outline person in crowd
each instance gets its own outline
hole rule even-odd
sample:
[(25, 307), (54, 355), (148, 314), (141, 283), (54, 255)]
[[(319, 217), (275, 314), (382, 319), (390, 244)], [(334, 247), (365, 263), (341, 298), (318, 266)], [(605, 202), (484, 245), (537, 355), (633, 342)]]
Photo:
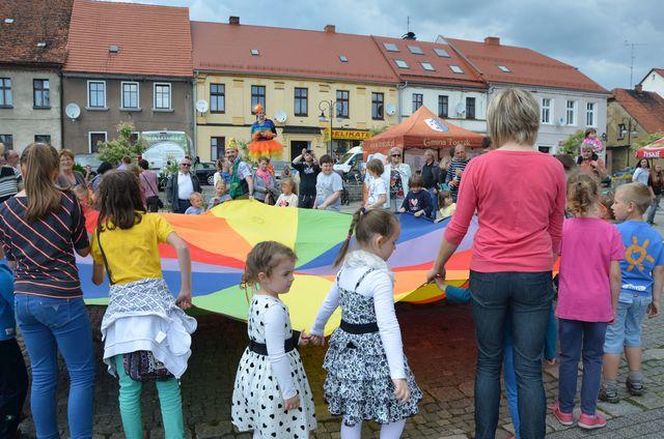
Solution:
[[(186, 370), (190, 355), (191, 335), (196, 329), (196, 321), (182, 311), (191, 306), (191, 260), (187, 245), (175, 232), (163, 216), (145, 211), (140, 198), (140, 184), (135, 175), (126, 171), (113, 171), (106, 176), (100, 186), (98, 199), (100, 211), (95, 231), (92, 236), (93, 282), (98, 285), (102, 283), (106, 273), (110, 282), (109, 301), (101, 326), (104, 348), (103, 359), (110, 373), (118, 378), (120, 411), (125, 438), (140, 439), (144, 438), (141, 411), (141, 380), (150, 379), (146, 369), (136, 365), (138, 358), (145, 364), (150, 363), (165, 371), (156, 382), (160, 402), (165, 438), (185, 438), (185, 433), (179, 380)], [(167, 243), (175, 249), (180, 270), (180, 292), (175, 299), (163, 278), (158, 243)]]
[(89, 254), (89, 241), (81, 208), (74, 194), (68, 190), (62, 190), (55, 184), (60, 164), (58, 152), (54, 147), (41, 143), (32, 143), (22, 153), (20, 161), (26, 187), (14, 197), (0, 204), (0, 240), (10, 266), (14, 268), (16, 319), (27, 349), (32, 369), (31, 410), (38, 438), (55, 438), (59, 436), (56, 414), (56, 388), (58, 380), (58, 352), (62, 355), (70, 379), (68, 405), (69, 435), (73, 438), (92, 438), (92, 417), (95, 364), (92, 342), (92, 333), (82, 294), (74, 252), (84, 257)]
[(624, 259), (620, 263), (622, 284), (613, 323), (608, 326), (604, 343), (603, 374), (603, 382), (599, 396), (600, 400), (612, 403), (618, 403), (617, 378), (623, 348), (628, 362), (629, 373), (626, 382), (627, 391), (633, 396), (641, 396), (645, 392), (643, 371), (641, 366), (642, 350), (641, 344), (642, 322), (647, 313), (650, 318), (659, 315), (661, 304), (661, 295), (664, 284), (664, 245), (659, 233), (643, 221), (643, 216), (651, 201), (651, 197), (648, 187), (638, 182), (620, 185), (616, 190), (612, 209), (619, 224), (617, 224), (625, 249)]
[(103, 178), (105, 173), (113, 169), (113, 165), (109, 162), (102, 162), (99, 166), (97, 170), (97, 174), (92, 180), (90, 184), (94, 192), (96, 192)]
[(430, 195), (423, 187), (424, 184), (421, 175), (414, 175), (409, 180), (408, 185), (410, 189), (399, 210), (402, 213), (407, 212), (417, 217), (425, 216), (426, 217), (430, 217), (433, 208)]
[(4, 151), (6, 164), (12, 168), (17, 176), (19, 185), (19, 189), (22, 189), (23, 181), (22, 171), (19, 162), (19, 155), (17, 151), (13, 150)]
[(56, 181), (57, 184), (62, 188), (70, 188), (77, 185), (87, 186), (87, 183), (83, 175), (79, 172), (74, 170), (75, 158), (73, 152), (68, 149), (63, 149), (59, 152), (60, 162), (60, 173)]
[(4, 149), (4, 144), (0, 143), (0, 154), (5, 162), (0, 167), (0, 203), (1, 203), (17, 194), (19, 191), (19, 179), (15, 170), (12, 166), (8, 164), (4, 158), (7, 154)]
[(219, 179), (215, 185), (215, 195), (209, 200), (208, 205), (208, 209), (212, 209), (214, 207), (227, 201), (230, 201), (231, 199), (227, 192), (227, 188), (224, 179)]
[(158, 212), (159, 208), (164, 206), (159, 197), (158, 186), (158, 179), (157, 174), (149, 169), (149, 161), (142, 159), (137, 163), (142, 170), (139, 176), (141, 191), (145, 198), (145, 204), (148, 212)]
[(229, 195), (233, 200), (240, 199), (251, 199), (254, 189), (253, 173), (250, 166), (239, 157), (239, 152), (236, 140), (230, 139), (225, 151), (226, 158), (230, 165), (230, 169), (231, 177), (229, 187)]
[(651, 192), (652, 202), (647, 212), (647, 220), (648, 224), (653, 225), (656, 212), (659, 207), (664, 187), (664, 173), (661, 164), (656, 163), (650, 173), (648, 181), (648, 186)]
[(448, 170), (452, 160), (452, 157), (446, 153), (444, 153), (438, 164), (439, 168), (439, 177), (438, 186), (441, 187), (446, 184), (445, 180), (446, 180)]
[(279, 191), (276, 180), (269, 168), (270, 160), (268, 157), (260, 157), (258, 160), (258, 167), (253, 178), (253, 198), (256, 200), (269, 205), (273, 205), (278, 197)]
[(555, 154), (554, 157), (558, 160), (560, 161), (563, 166), (565, 173), (568, 174), (573, 171), (576, 167), (577, 165), (574, 159), (571, 155), (563, 153), (559, 153), (561, 154)]
[[(580, 172), (568, 178), (567, 187), (567, 208), (575, 217), (564, 221), (561, 247), (558, 298), (556, 310), (559, 328), (560, 356), (558, 398), (551, 408), (553, 414), (562, 425), (570, 426), (574, 423), (574, 404), (577, 386), (578, 364), (582, 355), (583, 361), (583, 372), (581, 392), (581, 414), (578, 420), (578, 426), (585, 429), (603, 428), (607, 422), (604, 416), (596, 410), (601, 378), (603, 347), (608, 323), (614, 320), (621, 284), (620, 262), (624, 257), (624, 246), (619, 232), (616, 226), (600, 218), (600, 183), (593, 176)], [(589, 253), (588, 248), (596, 249)]]
[(80, 204), (84, 217), (87, 217), (88, 212), (93, 209), (93, 201), (90, 190), (87, 186), (79, 185), (75, 186), (71, 188), (72, 193), (73, 192)]
[(201, 193), (197, 192), (193, 192), (189, 198), (190, 205), (184, 213), (188, 215), (199, 215), (205, 212), (204, 201)]
[(650, 176), (650, 165), (647, 159), (643, 158), (637, 163), (636, 168), (633, 174), (632, 178), (632, 182), (638, 182), (648, 186), (648, 180)]
[(217, 182), (223, 179), (226, 186), (230, 183), (231, 178), (231, 174), (230, 172), (231, 166), (230, 162), (226, 159), (222, 157), (216, 161), (215, 165), (217, 170), (213, 177), (213, 184), (216, 188)]
[[(363, 208), (354, 213), (347, 236), (333, 265), (341, 268), (319, 311), (311, 331), (312, 342), (322, 344), (325, 325), (334, 311), (340, 306), (343, 318), (339, 328), (332, 334), (323, 366), (327, 371), (324, 387), (324, 397), (333, 416), (341, 416), (341, 437), (360, 439), (363, 420), (373, 420), (381, 424), (381, 438), (400, 438), (407, 418), (417, 414), (422, 392), (416, 383), (403, 351), (399, 323), (395, 314), (393, 284), (387, 261), (395, 249), (400, 233), (400, 222), (391, 212), (381, 209), (367, 210)], [(357, 241), (358, 249), (348, 252), (353, 235)]]
[(402, 162), (403, 154), (402, 149), (395, 147), (390, 149), (389, 156), (389, 160), (385, 168), (385, 172), (389, 177), (389, 197), (390, 207), (393, 212), (397, 213), (409, 191), (408, 181), (412, 175), (411, 167), (407, 164)]
[(280, 156), (283, 148), (283, 145), (276, 141), (277, 133), (276, 127), (272, 120), (266, 118), (265, 112), (263, 106), (259, 103), (254, 106), (253, 111), (256, 117), (256, 121), (251, 125), (251, 135), (252, 141), (247, 146), (248, 153), (253, 160), (257, 160), (261, 157), (275, 158)]
[(178, 172), (171, 174), (168, 179), (166, 189), (166, 196), (170, 203), (173, 213), (185, 213), (187, 209), (191, 206), (190, 199), (191, 194), (195, 192), (201, 193), (201, 185), (196, 175), (191, 172), (191, 160), (186, 157), (180, 160)]
[(438, 192), (438, 199), (439, 208), (437, 222), (452, 216), (456, 210), (456, 204), (454, 201), (451, 191), (444, 188)]
[(237, 370), (232, 398), (231, 419), (240, 432), (253, 431), (253, 438), (308, 438), (317, 427), (313, 396), (297, 346), (307, 344), (311, 338), (305, 334), (292, 330), (288, 309), (279, 296), (288, 293), (293, 282), (296, 254), (288, 247), (274, 241), (265, 241), (257, 244), (248, 254), (241, 286), (246, 289), (252, 288), (253, 293), (248, 312), (248, 335), (250, 342), (242, 356)]
[(281, 180), (281, 193), (277, 199), (276, 206), (281, 207), (298, 207), (298, 201), (297, 186), (293, 178), (288, 177)]
[(436, 212), (438, 209), (437, 202), (438, 198), (437, 195), (440, 178), (440, 168), (435, 160), (435, 154), (433, 150), (427, 149), (424, 154), (425, 163), (422, 167), (420, 174), (423, 180), (424, 187), (430, 195), (432, 208), (431, 212)]
[(320, 159), (321, 172), (318, 174), (316, 182), (316, 197), (314, 203), (314, 209), (325, 210), (339, 211), (341, 206), (341, 194), (343, 190), (342, 178), (333, 169), (334, 161), (330, 155), (325, 154)]
[(470, 266), (470, 284), (478, 350), (477, 370), (475, 380), (475, 425), (477, 437), (493, 437), (497, 428), (500, 399), (500, 371), (503, 354), (502, 343), (506, 318), (511, 317), (519, 400), (520, 434), (522, 439), (542, 438), (545, 434), (546, 403), (541, 372), (542, 354), (553, 295), (552, 276), (554, 256), (559, 254), (566, 195), (566, 181), (562, 165), (551, 156), (539, 153), (533, 146), (539, 129), (539, 104), (528, 91), (506, 88), (491, 101), (488, 110), (488, 132), (497, 148), (470, 161), (464, 172), (459, 192), (458, 207), (445, 231), (438, 256), (427, 276), (428, 281), (445, 278), (445, 265), (465, 236), (473, 215), (477, 212), (479, 227), (475, 235)]
[(445, 182), (449, 187), (452, 197), (455, 202), (457, 201), (458, 192), (461, 181), (462, 175), (468, 163), (465, 145), (459, 144), (455, 146), (453, 159), (451, 161), (446, 175)]
[(386, 183), (382, 176), (384, 173), (384, 166), (382, 161), (374, 158), (367, 162), (367, 173), (365, 177), (365, 193), (366, 197), (364, 205), (365, 209), (383, 208), (390, 205), (387, 201), (387, 190)]
[(14, 285), (13, 274), (4, 257), (4, 253), (0, 248), (0, 301), (0, 438), (13, 438), (18, 437), (18, 430), (22, 417), (24, 403), (27, 395), (28, 385), (28, 375), (24, 359), (19, 345), (16, 340), (16, 326), (14, 304)]
[(132, 162), (130, 157), (128, 156), (123, 156), (121, 160), (121, 162), (117, 168), (117, 170), (122, 171), (127, 170), (127, 169)]
[(582, 143), (580, 147), (581, 153), (577, 160), (577, 163), (579, 170), (594, 177), (599, 181), (603, 179), (608, 175), (604, 161), (594, 151), (592, 143)]
[(320, 167), (317, 162), (312, 151), (305, 148), (302, 153), (293, 159), (292, 164), (293, 168), (297, 170), (300, 176), (300, 181), (298, 207), (305, 208), (313, 208), (316, 195), (316, 189), (317, 177), (320, 172)]

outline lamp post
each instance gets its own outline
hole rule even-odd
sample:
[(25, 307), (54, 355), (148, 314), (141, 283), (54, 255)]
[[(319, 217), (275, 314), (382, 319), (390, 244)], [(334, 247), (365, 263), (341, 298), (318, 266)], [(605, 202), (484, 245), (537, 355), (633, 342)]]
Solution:
[(319, 110), (321, 110), (321, 113), (319, 117), (320, 122), (328, 122), (325, 113), (327, 109), (329, 116), (329, 142), (327, 152), (330, 155), (332, 155), (333, 145), (333, 123), (334, 115), (333, 111), (336, 110), (338, 103), (337, 101), (329, 100), (319, 101)]

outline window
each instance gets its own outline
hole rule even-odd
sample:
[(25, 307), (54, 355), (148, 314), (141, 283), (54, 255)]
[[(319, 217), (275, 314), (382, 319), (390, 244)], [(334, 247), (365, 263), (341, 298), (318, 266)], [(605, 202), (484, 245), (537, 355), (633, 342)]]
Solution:
[(547, 124), (551, 124), (552, 118), (551, 119), (552, 107), (552, 103), (550, 98), (542, 98), (541, 103), (541, 123)]
[(463, 69), (460, 66), (456, 65), (450, 65), (449, 67), (450, 69), (453, 73), (462, 74), (464, 73)]
[(618, 131), (617, 138), (619, 139), (623, 139), (627, 133), (627, 129), (625, 125), (625, 124), (620, 123), (618, 127)]
[(586, 105), (586, 126), (591, 127), (595, 127), (595, 103), (589, 102)]
[(51, 135), (39, 134), (38, 134), (34, 136), (34, 142), (38, 143), (42, 143), (49, 144), (50, 146), (51, 140)]
[(308, 88), (302, 88), (296, 87), (294, 90), (294, 112), (295, 116), (308, 116)]
[(337, 90), (336, 94), (337, 106), (337, 118), (349, 118), (349, 91), (341, 90)]
[(225, 84), (210, 83), (210, 109), (211, 113), (225, 113)]
[(0, 107), (12, 107), (13, 103), (11, 87), (11, 78), (0, 78)]
[(412, 112), (416, 111), (422, 106), (423, 102), (423, 94), (414, 93), (412, 96)]
[(566, 125), (571, 126), (577, 125), (576, 124), (576, 101), (571, 100), (567, 100), (566, 103), (566, 116), (565, 121)]
[(107, 141), (107, 133), (104, 131), (100, 131), (96, 132), (88, 132), (89, 138), (89, 153), (97, 153), (99, 148), (99, 143), (103, 143)]
[(383, 43), (383, 45), (388, 52), (399, 52), (399, 48), (395, 45), (397, 44), (389, 43)]
[(266, 103), (265, 90), (265, 86), (261, 86), (251, 85), (251, 109), (253, 115), (253, 109), (257, 104), (261, 104), (265, 112), (266, 110)]
[(105, 81), (88, 81), (88, 107), (94, 109), (101, 109), (106, 108), (106, 85)]
[(348, 58), (344, 55), (339, 55), (339, 60), (344, 63), (347, 63), (348, 62)]
[(49, 84), (49, 80), (45, 79), (33, 79), (33, 108), (50, 108)]
[(429, 62), (422, 62), (420, 63), (423, 69), (429, 71), (435, 71), (435, 69), (431, 63)]
[(122, 92), (121, 101), (121, 108), (126, 109), (139, 109), (139, 82), (122, 82), (121, 85)]
[(171, 110), (171, 83), (154, 83), (154, 110)]
[(260, 54), (259, 50), (255, 48), (252, 48), (250, 52), (252, 56), (259, 56)]
[(5, 148), (5, 151), (14, 149), (13, 148), (13, 135), (11, 134), (0, 134), (0, 143), (4, 144)]
[(475, 110), (476, 98), (474, 97), (467, 97), (466, 100), (466, 119), (475, 119)]
[(552, 148), (551, 146), (538, 146), (538, 151), (540, 152), (549, 154)]
[(423, 55), (424, 53), (422, 49), (418, 46), (410, 45), (408, 45), (409, 51), (414, 54), (416, 54)]
[(438, 116), (442, 118), (447, 118), (448, 116), (449, 104), (449, 97), (445, 95), (439, 95), (438, 98)]
[(506, 73), (511, 73), (511, 71), (507, 66), (503, 65), (499, 65), (497, 66), (500, 71)]
[(372, 93), (372, 120), (384, 120), (384, 93)]
[(225, 151), (225, 137), (210, 137), (210, 159), (213, 161), (224, 157)]
[(402, 69), (409, 69), (409, 66), (406, 61), (400, 59), (396, 59), (395, 62), (398, 67)]
[(450, 56), (448, 52), (445, 49), (441, 48), (434, 48), (433, 50), (439, 57), (450, 58)]

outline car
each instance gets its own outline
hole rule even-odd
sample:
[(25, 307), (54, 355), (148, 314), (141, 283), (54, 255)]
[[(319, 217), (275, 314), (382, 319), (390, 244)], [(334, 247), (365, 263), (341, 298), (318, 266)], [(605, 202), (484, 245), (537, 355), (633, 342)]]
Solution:
[(199, 162), (194, 166), (195, 174), (198, 178), (202, 186), (203, 185), (214, 185), (214, 175), (217, 171), (216, 166), (214, 162)]

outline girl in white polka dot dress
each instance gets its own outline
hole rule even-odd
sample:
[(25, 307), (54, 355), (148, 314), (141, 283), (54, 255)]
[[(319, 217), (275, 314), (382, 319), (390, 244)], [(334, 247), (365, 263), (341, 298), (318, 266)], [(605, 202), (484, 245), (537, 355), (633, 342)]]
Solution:
[(236, 376), (232, 402), (232, 422), (240, 432), (253, 431), (253, 438), (308, 438), (311, 431), (316, 429), (316, 422), (313, 397), (301, 359), (296, 347), (308, 343), (309, 336), (292, 331), (287, 307), (277, 296), (288, 292), (294, 279), (295, 253), (289, 248), (272, 240), (256, 244), (247, 257), (246, 266), (242, 281), (244, 287), (258, 286), (258, 290), (253, 295), (248, 314), (248, 333), (250, 342), (240, 361)]

